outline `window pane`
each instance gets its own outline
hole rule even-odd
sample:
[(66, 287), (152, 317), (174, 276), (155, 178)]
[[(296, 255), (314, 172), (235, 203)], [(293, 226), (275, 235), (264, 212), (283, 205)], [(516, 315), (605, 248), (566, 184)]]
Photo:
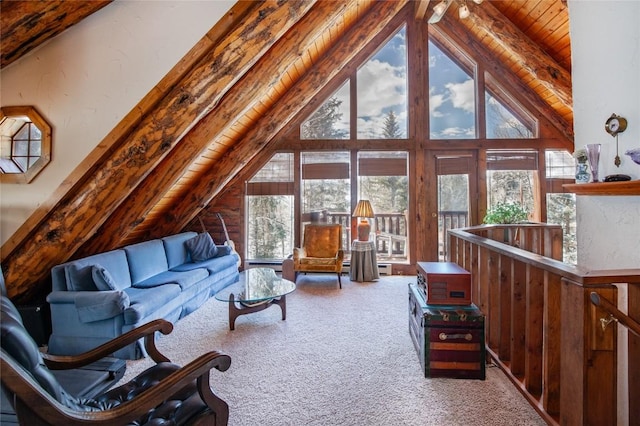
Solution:
[(252, 182), (293, 182), (294, 177), (293, 162), (293, 153), (277, 153), (271, 158), (269, 162), (262, 167), (249, 181)]
[(546, 164), (546, 178), (562, 178), (571, 179), (575, 178), (575, 161), (570, 153), (566, 151), (554, 150), (548, 150), (545, 152)]
[(14, 140), (13, 147), (13, 151), (12, 155), (15, 156), (26, 156), (28, 153), (28, 141), (26, 140)]
[(250, 260), (280, 260), (284, 259), (293, 252), (294, 200), (294, 196), (247, 196), (248, 210), (247, 255)]
[(350, 139), (349, 125), (350, 83), (348, 80), (306, 120), (301, 125), (300, 131), (301, 139)]
[(408, 197), (408, 156), (406, 152), (364, 151), (358, 153), (358, 185), (359, 199), (367, 199), (371, 202), (375, 216), (375, 220), (372, 224), (372, 229), (375, 233), (378, 259), (385, 260), (393, 258), (395, 260), (406, 260), (408, 256), (407, 225)]
[(476, 138), (475, 112), (475, 85), (473, 77), (457, 64), (432, 42), (429, 42), (429, 89), (430, 139), (465, 139)]
[(302, 232), (305, 223), (316, 222), (340, 223), (343, 227), (343, 249), (351, 246), (346, 243), (351, 240), (349, 232), (351, 220), (350, 208), (351, 204), (350, 195), (350, 152), (301, 152), (302, 174), (301, 188), (302, 192), (301, 206), (302, 213), (301, 228)]
[(513, 203), (521, 205), (528, 212), (531, 218), (535, 210), (534, 201), (534, 175), (535, 171), (527, 170), (487, 170), (488, 200), (488, 210), (500, 203)]
[(276, 153), (254, 176), (250, 178), (247, 187), (247, 256), (249, 260), (258, 260), (262, 261), (275, 260), (281, 261), (293, 253), (294, 223), (293, 153)]
[(499, 100), (486, 91), (485, 93), (487, 138), (504, 139), (521, 139), (533, 137), (533, 132), (520, 120)]
[(32, 140), (30, 143), (30, 149), (29, 156), (34, 157), (39, 157), (41, 154), (41, 145), (42, 145), (40, 140), (34, 141)]
[(566, 263), (577, 264), (577, 248), (576, 225), (576, 203), (575, 194), (565, 193), (560, 194), (547, 194), (547, 222), (551, 224), (557, 224), (562, 226), (563, 232), (563, 261)]
[(465, 227), (468, 225), (469, 209), (469, 175), (465, 173), (463, 174), (454, 174), (438, 175), (438, 257), (439, 261), (447, 261), (448, 246), (447, 230)]
[(390, 139), (407, 137), (407, 102), (406, 98), (407, 82), (406, 29), (403, 27), (360, 68), (357, 73), (357, 100), (358, 110), (357, 133), (358, 139)]

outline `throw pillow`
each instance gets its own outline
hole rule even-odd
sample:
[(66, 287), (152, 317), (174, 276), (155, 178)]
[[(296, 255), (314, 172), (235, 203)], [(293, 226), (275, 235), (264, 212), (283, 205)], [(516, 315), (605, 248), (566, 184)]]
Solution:
[(64, 269), (67, 283), (67, 289), (70, 291), (96, 291), (97, 289), (93, 280), (92, 279), (92, 266), (80, 266), (75, 263), (67, 264)]
[(98, 290), (103, 291), (108, 291), (119, 290), (118, 286), (110, 273), (103, 267), (99, 265), (92, 265), (92, 277), (95, 284)]
[(190, 254), (193, 262), (201, 262), (217, 256), (217, 248), (209, 233), (204, 232), (184, 242)]

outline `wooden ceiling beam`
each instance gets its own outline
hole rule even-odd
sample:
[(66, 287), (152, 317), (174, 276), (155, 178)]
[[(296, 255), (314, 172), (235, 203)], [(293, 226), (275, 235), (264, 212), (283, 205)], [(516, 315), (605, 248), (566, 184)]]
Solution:
[(101, 168), (85, 179), (74, 192), (60, 202), (44, 221), (33, 231), (32, 236), (15, 249), (8, 258), (3, 259), (3, 267), (10, 297), (27, 298), (38, 291), (36, 283), (45, 282), (49, 277), (51, 267), (64, 262), (93, 235), (113, 212), (178, 143), (180, 135), (184, 134), (202, 117), (215, 108), (228, 91), (258, 60), (281, 37), (309, 10), (314, 1), (279, 2), (274, 0), (259, 3), (245, 16), (243, 24), (228, 33), (172, 88), (122, 141), (104, 161)]
[(552, 93), (569, 109), (573, 109), (571, 74), (546, 53), (523, 32), (487, 1), (475, 6), (467, 20), (469, 25), (483, 30), (488, 35), (493, 38), (498, 45), (505, 49), (508, 55), (518, 63), (547, 89)]
[[(345, 12), (360, 2), (359, 0), (336, 2), (318, 2), (311, 9), (286, 35), (268, 51), (237, 84), (232, 87), (217, 106), (182, 138), (177, 149), (172, 150), (167, 156), (146, 178), (117, 209), (103, 225), (100, 231), (78, 252), (79, 256), (102, 251), (130, 242), (126, 239), (134, 233), (138, 239), (141, 225), (165, 194), (172, 189), (193, 163), (211, 164), (216, 162), (208, 148), (238, 122), (246, 112), (257, 106), (287, 72), (303, 52), (315, 45), (316, 39), (342, 19)], [(190, 188), (183, 196), (188, 197), (191, 192)], [(167, 232), (177, 232), (182, 228), (178, 228)], [(147, 226), (155, 231), (158, 226)], [(226, 151), (226, 147), (221, 146), (222, 151)]]
[(369, 11), (330, 51), (326, 53), (313, 69), (309, 71), (289, 89), (267, 114), (257, 121), (245, 136), (211, 168), (207, 179), (199, 179), (190, 189), (190, 195), (172, 208), (156, 226), (160, 234), (170, 232), (176, 225), (180, 230), (184, 227), (223, 190), (228, 182), (264, 148), (268, 145), (283, 128), (294, 119), (301, 109), (313, 99), (323, 87), (327, 84), (382, 30), (405, 5), (407, 1), (381, 1), (374, 4)]
[(415, 4), (415, 13), (414, 15), (416, 20), (422, 20), (426, 19), (426, 12), (427, 12), (430, 1), (431, 0), (414, 0)]
[(17, 1), (4, 1), (0, 3), (0, 28), (2, 28), (0, 39), (0, 69), (5, 67), (46, 41), (95, 12), (109, 4), (113, 0), (77, 1), (64, 1), (60, 0), (50, 1)]

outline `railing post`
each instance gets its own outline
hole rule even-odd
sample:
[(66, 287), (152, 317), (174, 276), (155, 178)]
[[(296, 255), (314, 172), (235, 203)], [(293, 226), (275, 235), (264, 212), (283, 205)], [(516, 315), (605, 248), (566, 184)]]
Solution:
[(561, 332), (561, 362), (560, 425), (615, 425), (617, 416), (616, 409), (616, 393), (617, 373), (616, 358), (617, 328), (615, 323), (610, 324), (603, 330), (599, 320), (608, 316), (604, 310), (596, 307), (590, 303), (589, 293), (593, 291), (610, 300), (617, 300), (617, 292), (615, 287), (611, 286), (596, 288), (583, 286), (566, 278), (562, 280), (561, 297), (561, 306), (563, 317)]

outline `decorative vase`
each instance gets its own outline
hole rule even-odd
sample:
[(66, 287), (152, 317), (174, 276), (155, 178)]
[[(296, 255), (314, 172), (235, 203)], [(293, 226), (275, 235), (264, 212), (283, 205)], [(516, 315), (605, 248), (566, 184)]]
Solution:
[(576, 183), (588, 183), (590, 179), (590, 175), (588, 169), (588, 164), (585, 162), (577, 162), (576, 165), (576, 172), (575, 177)]
[(592, 182), (599, 182), (598, 175), (598, 169), (601, 144), (587, 144), (585, 148), (586, 148), (588, 160), (592, 175)]

